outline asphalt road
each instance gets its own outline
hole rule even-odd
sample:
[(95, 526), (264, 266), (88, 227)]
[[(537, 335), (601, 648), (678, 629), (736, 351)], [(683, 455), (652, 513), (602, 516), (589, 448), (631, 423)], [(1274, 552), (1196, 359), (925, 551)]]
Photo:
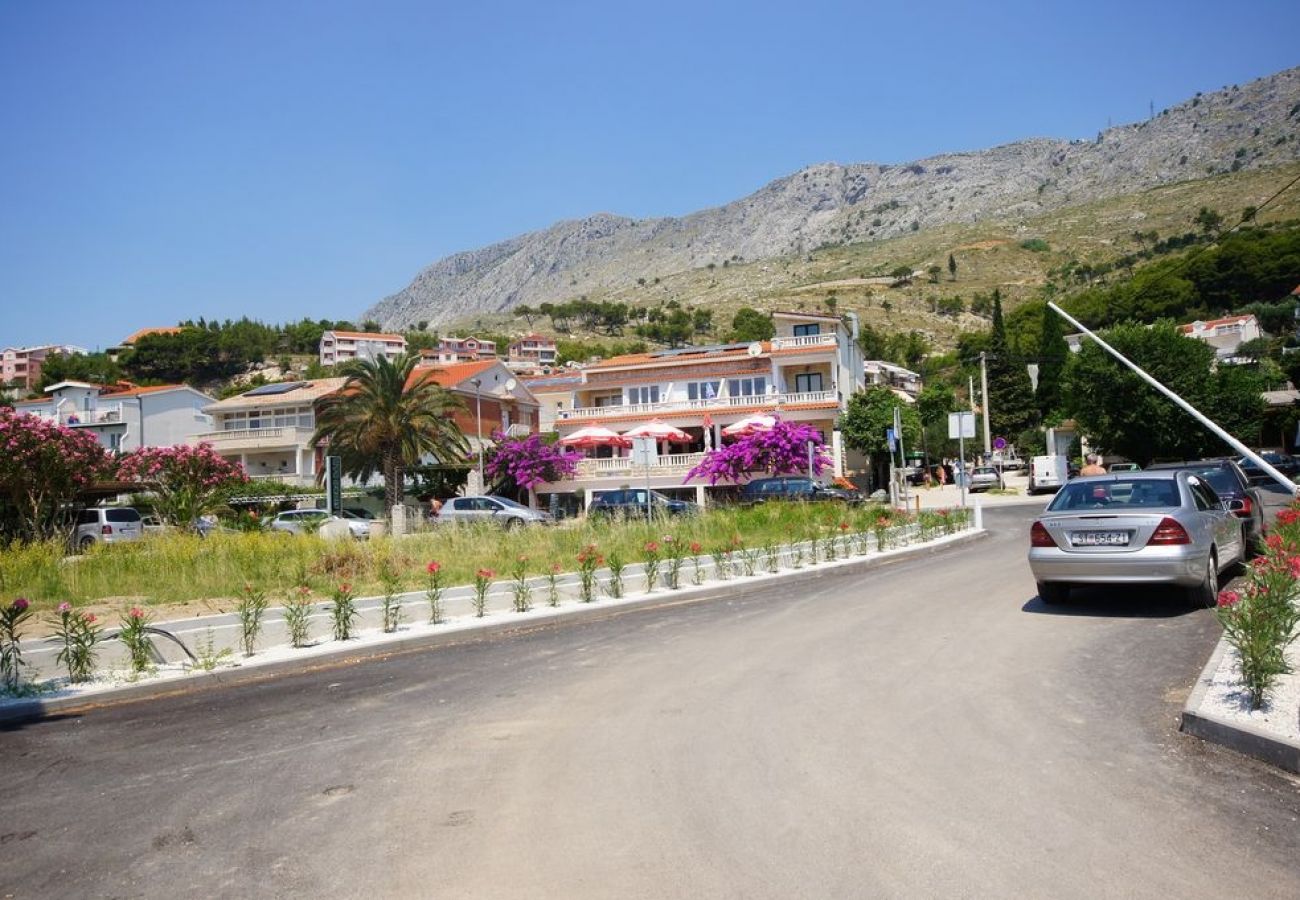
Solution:
[(1300, 894), (1300, 782), (1176, 732), (1180, 706), (1217, 638), (1212, 614), (1158, 593), (1086, 593), (1062, 612), (1039, 605), (1024, 559), (1029, 508), (989, 512), (993, 539), (859, 576), (830, 576), (798, 590), (759, 589), (740, 599), (686, 603), (423, 651), (256, 684), (122, 706), (0, 731), (0, 895), (20, 897), (900, 897), (1294, 897)]

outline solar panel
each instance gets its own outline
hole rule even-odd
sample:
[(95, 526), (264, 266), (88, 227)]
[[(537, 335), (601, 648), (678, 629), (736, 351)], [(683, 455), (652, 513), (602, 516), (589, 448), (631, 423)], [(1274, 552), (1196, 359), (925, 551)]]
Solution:
[(261, 386), (245, 393), (243, 396), (265, 396), (283, 394), (300, 388), (306, 385), (308, 382), (287, 382)]
[(711, 353), (744, 348), (750, 346), (746, 343), (731, 343), (705, 346), (690, 346), (672, 349), (657, 351), (651, 354), (652, 357), (658, 358), (688, 355), (701, 355)]

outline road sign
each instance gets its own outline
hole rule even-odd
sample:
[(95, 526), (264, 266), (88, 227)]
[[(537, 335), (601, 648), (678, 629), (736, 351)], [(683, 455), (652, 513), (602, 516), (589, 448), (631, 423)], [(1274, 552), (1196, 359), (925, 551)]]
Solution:
[(993, 440), (992, 445), (995, 450), (1004, 450), (1007, 446), (1007, 441), (1002, 437), (998, 437)]
[(342, 497), (341, 478), (342, 472), (341, 457), (328, 455), (325, 459), (326, 467), (326, 509), (332, 515), (337, 515), (342, 509)]
[(888, 446), (892, 454), (897, 448), (897, 442), (895, 430), (891, 427), (886, 429), (886, 435)]
[(975, 435), (975, 418), (973, 412), (967, 411), (963, 412), (953, 412), (949, 414), (949, 439), (973, 439)]
[(633, 437), (632, 458), (635, 465), (651, 467), (657, 463), (657, 441), (652, 437)]

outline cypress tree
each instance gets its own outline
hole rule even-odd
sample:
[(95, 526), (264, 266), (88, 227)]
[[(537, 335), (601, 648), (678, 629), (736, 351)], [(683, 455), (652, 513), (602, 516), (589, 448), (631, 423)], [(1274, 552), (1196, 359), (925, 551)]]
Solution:
[(1060, 317), (1049, 308), (1044, 308), (1039, 344), (1039, 368), (1036, 398), (1038, 411), (1043, 420), (1048, 420), (1059, 410), (1061, 401), (1061, 377), (1069, 355), (1069, 351)]
[(1001, 436), (1014, 440), (1023, 431), (1037, 422), (1038, 414), (1034, 392), (1024, 363), (1008, 345), (1003, 318), (1000, 291), (995, 289), (993, 296), (993, 322), (987, 366), (990, 413), (990, 426), (994, 436)]

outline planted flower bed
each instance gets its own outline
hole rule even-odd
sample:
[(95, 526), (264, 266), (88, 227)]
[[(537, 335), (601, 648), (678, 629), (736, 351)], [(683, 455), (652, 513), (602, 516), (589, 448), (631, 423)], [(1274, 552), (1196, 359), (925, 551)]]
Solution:
[[(927, 512), (912, 518), (875, 509), (821, 509), (807, 519), (792, 518), (789, 510), (772, 509), (755, 518), (788, 525), (797, 520), (808, 526), (795, 541), (767, 538), (757, 544), (738, 531), (718, 534), (718, 522), (680, 521), (583, 529), (563, 538), (570, 551), (562, 557), (545, 559), (515, 552), (514, 535), (492, 532), (498, 568), (480, 564), (482, 557), (395, 560), (393, 546), (384, 558), (380, 593), (366, 597), (342, 574), (323, 590), (329, 600), (314, 599), (314, 586), (298, 579), (268, 589), (246, 581), (229, 614), (167, 623), (167, 633), (152, 627), (148, 607), (131, 606), (116, 630), (104, 630), (93, 615), (65, 601), (44, 616), (56, 633), (43, 639), (28, 630), (36, 610), (26, 598), (0, 606), (0, 682), (11, 697), (38, 694), (90, 683), (102, 686), (157, 676), (172, 676), (238, 662), (281, 659), (312, 648), (327, 651), (342, 644), (390, 639), (395, 635), (468, 627), (489, 616), (525, 618), (590, 603), (615, 602), (732, 579), (764, 578), (800, 568), (853, 561), (954, 534), (970, 525), (966, 510)], [(447, 552), (468, 551), (461, 541), (476, 538), (484, 544), (485, 531), (454, 529), (441, 548)], [(574, 548), (573, 537), (598, 537)], [(159, 639), (160, 635), (178, 638), (180, 643)]]

